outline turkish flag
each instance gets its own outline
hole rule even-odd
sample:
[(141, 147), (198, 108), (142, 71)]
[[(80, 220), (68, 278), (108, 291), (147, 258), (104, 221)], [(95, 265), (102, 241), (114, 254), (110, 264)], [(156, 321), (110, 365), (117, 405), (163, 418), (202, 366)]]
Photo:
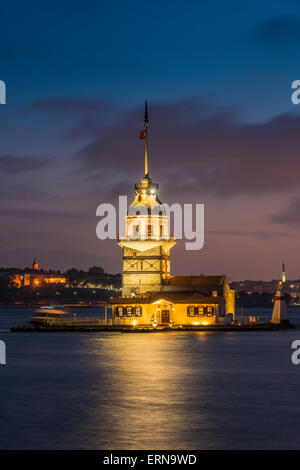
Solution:
[(145, 140), (147, 135), (147, 132), (144, 128), (142, 131), (141, 129), (139, 136), (141, 140)]

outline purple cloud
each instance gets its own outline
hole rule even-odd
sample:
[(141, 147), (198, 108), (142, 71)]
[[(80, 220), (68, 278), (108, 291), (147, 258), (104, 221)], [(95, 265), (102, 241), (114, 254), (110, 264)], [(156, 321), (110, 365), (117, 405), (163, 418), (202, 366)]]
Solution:
[[(150, 108), (150, 173), (166, 187), (171, 188), (174, 193), (188, 194), (200, 188), (207, 194), (225, 197), (241, 194), (260, 195), (275, 193), (286, 193), (298, 187), (300, 175), (300, 163), (298, 153), (300, 142), (300, 117), (291, 113), (279, 116), (265, 123), (253, 125), (239, 123), (233, 110), (204, 106), (201, 100), (187, 101), (163, 107), (154, 103)], [(111, 169), (120, 174), (124, 182), (124, 172), (129, 180), (142, 176), (143, 168), (143, 143), (138, 139), (139, 123), (142, 128), (142, 109), (136, 109), (129, 113), (124, 119), (102, 130), (102, 134), (80, 150), (76, 156), (88, 171), (101, 172)]]
[(293, 228), (297, 228), (300, 227), (300, 197), (295, 197), (289, 202), (288, 206), (284, 210), (277, 214), (274, 214), (270, 216), (270, 220), (275, 223), (280, 224), (287, 225)]
[(18, 157), (11, 155), (0, 155), (0, 172), (10, 174), (15, 174), (40, 170), (42, 168), (47, 165), (50, 160), (48, 159), (44, 159), (32, 157)]
[(69, 97), (63, 97), (61, 98), (50, 98), (37, 101), (25, 108), (22, 112), (29, 113), (40, 113), (54, 116), (59, 115), (70, 115), (72, 116), (80, 114), (109, 113), (113, 108), (111, 103), (105, 100), (101, 100), (93, 98)]

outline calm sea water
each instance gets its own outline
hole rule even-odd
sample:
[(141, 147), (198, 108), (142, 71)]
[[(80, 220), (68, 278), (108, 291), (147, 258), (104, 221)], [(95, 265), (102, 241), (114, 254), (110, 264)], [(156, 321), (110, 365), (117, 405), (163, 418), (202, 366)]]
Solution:
[(32, 314), (29, 309), (11, 310), (0, 310), (0, 338), (7, 343), (7, 365), (0, 367), (0, 449), (236, 449), (296, 449), (300, 447), (300, 367), (291, 364), (291, 344), (294, 339), (300, 339), (300, 311), (294, 309), (289, 315), (299, 329), (279, 332), (211, 332), (136, 334), (106, 333), (12, 333), (6, 331), (10, 326), (25, 323)]

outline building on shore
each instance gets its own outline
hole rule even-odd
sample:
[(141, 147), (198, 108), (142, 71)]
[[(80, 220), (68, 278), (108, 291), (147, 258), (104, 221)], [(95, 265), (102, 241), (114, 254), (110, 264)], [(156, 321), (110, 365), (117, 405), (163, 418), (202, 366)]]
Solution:
[(10, 287), (15, 287), (19, 288), (28, 286), (35, 287), (46, 285), (65, 285), (67, 282), (67, 276), (59, 274), (47, 273), (39, 271), (39, 266), (35, 257), (30, 272), (5, 272), (0, 275), (8, 279), (8, 283)]
[(113, 322), (118, 323), (125, 320), (134, 325), (149, 326), (171, 326), (224, 324), (231, 323), (235, 318), (235, 292), (230, 286), (225, 275), (172, 276), (170, 269), (171, 249), (176, 243), (175, 238), (169, 235), (169, 218), (158, 196), (159, 184), (153, 183), (149, 175), (148, 158), (148, 128), (149, 122), (146, 102), (144, 128), (141, 132), (140, 137), (145, 140), (145, 176), (135, 186), (135, 198), (128, 210), (126, 221), (126, 235), (119, 238), (118, 242), (123, 251), (122, 268), (122, 296), (112, 298)]

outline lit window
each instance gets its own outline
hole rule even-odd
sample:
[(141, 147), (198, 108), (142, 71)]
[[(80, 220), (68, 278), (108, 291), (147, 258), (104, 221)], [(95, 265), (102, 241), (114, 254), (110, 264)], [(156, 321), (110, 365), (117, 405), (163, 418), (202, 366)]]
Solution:
[(188, 306), (188, 312), (187, 312), (189, 317), (194, 317), (195, 315), (195, 307), (193, 306)]
[(138, 305), (135, 309), (135, 314), (137, 317), (141, 317), (142, 315), (142, 308), (139, 306)]
[(127, 307), (126, 309), (126, 313), (128, 317), (131, 317), (132, 315), (132, 307)]
[(203, 316), (204, 314), (204, 308), (203, 306), (199, 306), (197, 310), (197, 315), (199, 316)]
[(207, 314), (207, 316), (213, 316), (214, 312), (214, 307), (212, 306), (208, 306), (206, 310)]
[(123, 316), (123, 307), (118, 307), (117, 310), (117, 316), (121, 316), (119, 317)]

